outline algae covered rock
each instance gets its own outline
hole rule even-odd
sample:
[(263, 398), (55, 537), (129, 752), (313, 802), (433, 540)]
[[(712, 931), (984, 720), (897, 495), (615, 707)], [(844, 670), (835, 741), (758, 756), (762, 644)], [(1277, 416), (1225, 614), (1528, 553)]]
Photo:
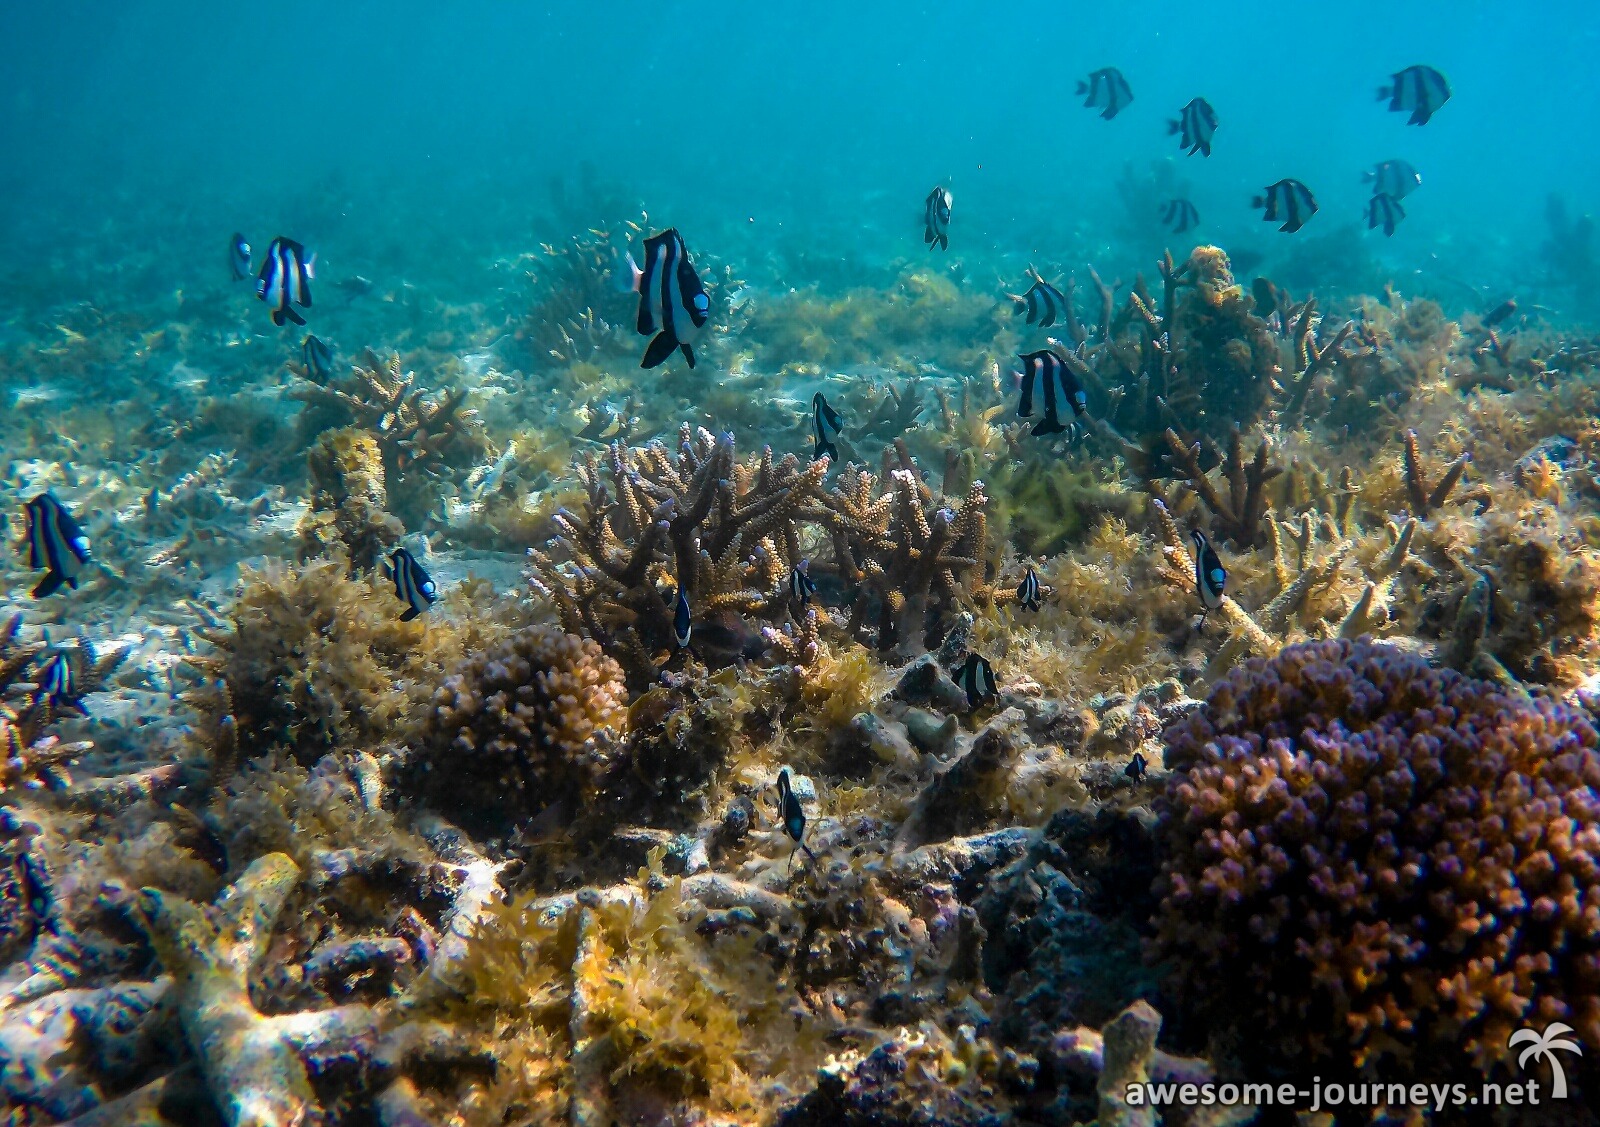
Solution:
[(312, 488), (310, 503), (298, 526), (301, 558), (311, 558), (342, 550), (356, 570), (372, 570), (387, 549), (398, 541), (404, 530), (400, 522), (386, 511), (388, 502), (385, 471), (379, 446), (372, 436), (354, 427), (322, 433), (306, 459)]
[(514, 820), (531, 817), (556, 801), (592, 797), (613, 758), (628, 711), (622, 669), (594, 643), (545, 624), (519, 630), (495, 646), (468, 658), (436, 691), (412, 768), (417, 791), (431, 804), (441, 801), (481, 813), (497, 811)]

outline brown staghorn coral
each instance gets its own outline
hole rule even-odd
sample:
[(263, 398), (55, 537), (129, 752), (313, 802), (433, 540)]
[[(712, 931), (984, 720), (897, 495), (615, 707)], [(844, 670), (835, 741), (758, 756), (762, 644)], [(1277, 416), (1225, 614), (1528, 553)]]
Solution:
[(343, 381), (325, 386), (307, 381), (294, 394), (308, 404), (308, 415), (340, 426), (349, 425), (366, 431), (379, 446), (389, 496), (395, 512), (411, 524), (417, 524), (435, 500), (434, 481), (452, 470), (465, 470), (489, 450), (477, 412), (467, 406), (468, 391), (452, 387), (437, 395), (416, 384), (416, 373), (405, 370), (399, 353), (391, 353), (386, 360), (369, 348)]
[[(1487, 1073), (1507, 1058), (1507, 1035), (1520, 1026), (1566, 1020), (1589, 1042), (1600, 1036), (1600, 931), (1592, 898), (1600, 877), (1600, 739), (1588, 714), (1550, 701), (1505, 695), (1495, 685), (1431, 669), (1418, 657), (1366, 639), (1290, 646), (1270, 661), (1254, 659), (1216, 686), (1203, 708), (1165, 732), (1167, 767), (1174, 769), (1160, 805), (1165, 854), (1153, 954), (1168, 962), (1174, 989), (1211, 1030), (1269, 1058), (1348, 1069), (1391, 1054), (1435, 1075), (1462, 1071), (1470, 1063)], [(1230, 987), (1247, 977), (1261, 984), (1247, 993)]]
[(515, 821), (528, 818), (555, 802), (592, 800), (618, 748), (627, 713), (621, 668), (592, 641), (536, 624), (516, 632), (491, 649), (472, 655), (437, 688), (410, 767), (416, 793), (430, 803), (440, 802)]
[(552, 547), (530, 552), (534, 586), (552, 599), (565, 629), (597, 640), (622, 663), (632, 681), (641, 687), (654, 680), (659, 654), (672, 651), (672, 590), (683, 587), (703, 641), (710, 632), (701, 627), (716, 620), (738, 657), (749, 644), (765, 649), (759, 635), (744, 625), (745, 616), (764, 616), (781, 622), (788, 612), (782, 584), (801, 556), (796, 517), (800, 503), (820, 489), (828, 466), (822, 461), (803, 468), (792, 454), (778, 461), (769, 449), (741, 463), (730, 434), (719, 437), (683, 426), (676, 456), (658, 443), (640, 449), (612, 445), (604, 462), (589, 456), (578, 470), (588, 496), (581, 514), (562, 509), (554, 518), (561, 535)]
[(371, 571), (405, 531), (398, 520), (388, 513), (384, 468), (378, 444), (370, 434), (354, 427), (321, 434), (307, 458), (312, 493), (308, 507), (298, 526), (302, 560), (341, 551), (358, 571)]

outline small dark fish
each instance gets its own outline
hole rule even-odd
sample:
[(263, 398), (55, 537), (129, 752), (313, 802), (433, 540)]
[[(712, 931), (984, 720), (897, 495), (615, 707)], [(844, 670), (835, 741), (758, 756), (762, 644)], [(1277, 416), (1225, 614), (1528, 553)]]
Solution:
[(692, 621), (689, 603), (684, 589), (680, 586), (677, 591), (674, 606), (673, 626), (675, 642), (679, 649), (684, 649), (689, 646), (692, 634)]
[(1063, 318), (1067, 307), (1065, 295), (1030, 268), (1028, 272), (1033, 284), (1023, 295), (1007, 294), (1015, 305), (1018, 313), (1026, 313), (1026, 323), (1046, 328), (1053, 326), (1057, 320)]
[(1451, 96), (1451, 91), (1445, 76), (1434, 68), (1422, 65), (1413, 65), (1393, 74), (1390, 83), (1377, 89), (1377, 101), (1389, 101), (1388, 109), (1392, 112), (1409, 112), (1408, 125), (1425, 125)]
[(587, 406), (588, 420), (577, 434), (577, 438), (608, 443), (616, 439), (626, 440), (626, 434), (636, 420), (610, 404), (592, 402)]
[(1194, 556), (1196, 589), (1205, 613), (1221, 607), (1226, 584), (1227, 575), (1219, 558), (1213, 549), (1203, 531), (1195, 529), (1190, 532), (1194, 545)]
[(1143, 781), (1147, 770), (1147, 761), (1140, 752), (1135, 752), (1131, 760), (1124, 769), (1123, 774), (1137, 784)]
[(804, 850), (809, 859), (815, 862), (815, 857), (811, 850), (803, 843), (806, 821), (799, 797), (793, 792), (788, 769), (784, 768), (780, 772), (777, 783), (779, 794), (780, 817), (786, 834), (794, 841), (797, 848)]
[(948, 250), (948, 231), (953, 203), (953, 196), (944, 186), (936, 186), (926, 198), (924, 211), (925, 243), (931, 247), (936, 243), (941, 250)]
[(33, 598), (44, 598), (55, 592), (64, 583), (76, 590), (83, 565), (90, 560), (90, 547), (88, 539), (71, 515), (48, 490), (25, 503), (26, 536), (29, 552), (29, 567), (46, 571), (46, 575), (32, 591)]
[(242, 233), (235, 232), (230, 239), (228, 257), (233, 280), (238, 281), (247, 279), (251, 273), (252, 251), (250, 245)]
[(1369, 200), (1366, 210), (1367, 225), (1370, 230), (1381, 226), (1386, 236), (1392, 236), (1398, 223), (1405, 218), (1405, 212), (1399, 201), (1386, 194), (1377, 194)]
[(1414, 167), (1404, 160), (1394, 159), (1381, 162), (1363, 174), (1363, 182), (1371, 182), (1373, 193), (1387, 195), (1397, 200), (1401, 200), (1418, 187), (1422, 181), (1420, 174)]
[(1197, 152), (1206, 157), (1211, 156), (1212, 140), (1218, 122), (1214, 110), (1204, 98), (1196, 97), (1184, 106), (1178, 119), (1169, 122), (1169, 134), (1181, 134), (1180, 148), (1187, 150), (1188, 155), (1193, 155)]
[(1078, 95), (1087, 95), (1084, 103), (1085, 107), (1102, 110), (1100, 116), (1106, 120), (1111, 120), (1134, 99), (1131, 88), (1119, 70), (1113, 66), (1094, 71), (1086, 80), (1077, 83)]
[(965, 662), (955, 672), (955, 682), (965, 693), (971, 708), (976, 709), (985, 701), (996, 698), (998, 694), (997, 683), (990, 663), (983, 657), (975, 653), (969, 653)]
[(314, 335), (308, 334), (303, 341), (302, 350), (303, 362), (307, 377), (319, 383), (326, 383), (333, 376), (333, 354), (327, 345)]
[(312, 304), (310, 283), (314, 276), (315, 255), (307, 258), (304, 247), (299, 243), (280, 236), (273, 239), (265, 253), (257, 280), (257, 296), (268, 305), (274, 325), (281, 326), (287, 321), (304, 326), (305, 320), (292, 306), (297, 305), (308, 309)]
[(66, 651), (57, 650), (45, 661), (36, 679), (35, 703), (46, 702), (54, 708), (74, 707), (78, 696), (76, 671)]
[(1200, 218), (1197, 210), (1191, 202), (1186, 199), (1173, 199), (1163, 206), (1161, 213), (1161, 220), (1174, 234), (1183, 234), (1199, 224)]
[(1054, 351), (1047, 349), (1022, 355), (1021, 394), (1017, 413), (1019, 418), (1031, 418), (1035, 394), (1042, 393), (1045, 417), (1032, 427), (1031, 433), (1037, 437), (1069, 431), (1069, 427), (1060, 420), (1060, 411), (1063, 404), (1069, 405), (1075, 417), (1083, 417), (1087, 412), (1086, 396), (1073, 373)]
[(809, 561), (803, 560), (791, 569), (788, 581), (788, 589), (790, 600), (797, 603), (803, 608), (808, 604), (810, 599), (817, 591), (817, 586), (808, 573)]
[(436, 585), (424, 568), (406, 548), (397, 546), (390, 558), (390, 570), (397, 597), (407, 604), (407, 610), (399, 616), (401, 621), (412, 621), (436, 601), (437, 595)]
[(1482, 321), (1483, 328), (1494, 328), (1509, 318), (1516, 312), (1518, 307), (1515, 299), (1509, 299), (1482, 316)]
[(1017, 597), (1019, 605), (1024, 609), (1033, 612), (1038, 612), (1042, 604), (1040, 583), (1035, 569), (1030, 566), (1017, 589)]
[(697, 361), (691, 344), (709, 320), (709, 298), (695, 270), (685, 243), (674, 227), (644, 240), (644, 267), (634, 265), (630, 255), (627, 261), (633, 283), (631, 288), (640, 295), (635, 329), (640, 335), (653, 337), (641, 361), (641, 368), (650, 369), (661, 365), (675, 349), (681, 349), (691, 370)]
[(1293, 179), (1285, 178), (1264, 189), (1264, 194), (1253, 198), (1251, 207), (1265, 209), (1263, 218), (1267, 221), (1283, 223), (1278, 230), (1288, 233), (1296, 232), (1319, 210), (1314, 197), (1305, 184)]
[(837, 463), (839, 457), (837, 449), (832, 440), (842, 430), (842, 418), (828, 403), (821, 392), (817, 392), (813, 398), (814, 462), (826, 455)]

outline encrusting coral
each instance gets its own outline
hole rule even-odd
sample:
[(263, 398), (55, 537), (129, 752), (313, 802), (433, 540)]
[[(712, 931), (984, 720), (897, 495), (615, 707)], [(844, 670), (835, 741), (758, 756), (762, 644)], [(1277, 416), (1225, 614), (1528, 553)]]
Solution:
[[(1508, 1059), (1507, 1036), (1519, 1027), (1565, 1021), (1587, 1042), (1600, 1037), (1600, 934), (1591, 897), (1600, 880), (1600, 738), (1588, 713), (1543, 698), (1521, 698), (1368, 639), (1289, 646), (1269, 661), (1254, 658), (1217, 685), (1204, 706), (1165, 735), (1170, 776), (1160, 805), (1164, 853), (1154, 955), (1168, 962), (1173, 990), (1220, 1035), (1263, 1059), (1347, 1070), (1391, 1056), (1431, 1075), (1459, 1072), (1469, 1063), (1489, 1074)], [(1234, 985), (1248, 978), (1260, 988), (1240, 992)]]

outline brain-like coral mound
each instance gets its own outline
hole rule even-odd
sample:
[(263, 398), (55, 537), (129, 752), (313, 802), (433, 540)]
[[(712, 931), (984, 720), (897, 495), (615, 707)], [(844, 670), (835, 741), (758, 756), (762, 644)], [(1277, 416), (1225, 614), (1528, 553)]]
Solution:
[(472, 811), (515, 819), (532, 816), (556, 800), (592, 797), (616, 750), (628, 710), (622, 669), (595, 643), (546, 625), (533, 625), (516, 632), (493, 647), (472, 655), (438, 687), (425, 727), (415, 767), (423, 777), (418, 789), (431, 804), (442, 800)]
[(1214, 689), (1205, 707), (1166, 731), (1167, 763), (1175, 767), (1160, 812), (1166, 852), (1153, 952), (1170, 963), (1175, 990), (1201, 1021), (1259, 1059), (1319, 1058), (1319, 1067), (1357, 1067), (1390, 1054), (1432, 1074), (1494, 1068), (1515, 1029), (1566, 1021), (1587, 1044), (1600, 1044), (1600, 795), (1600, 740), (1588, 714), (1556, 702), (1510, 695), (1491, 683), (1433, 669), (1415, 655), (1366, 640), (1305, 643), (1238, 668)]

